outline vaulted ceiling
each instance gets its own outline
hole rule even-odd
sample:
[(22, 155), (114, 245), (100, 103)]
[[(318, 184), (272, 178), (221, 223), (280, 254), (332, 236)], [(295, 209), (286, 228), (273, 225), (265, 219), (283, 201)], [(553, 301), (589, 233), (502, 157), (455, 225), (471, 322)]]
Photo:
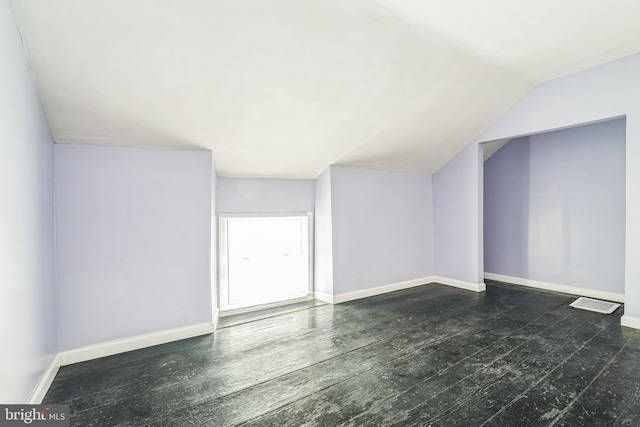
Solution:
[(212, 150), (218, 174), (226, 176), (314, 178), (330, 163), (402, 171), (433, 173), (536, 84), (640, 51), (640, 0), (135, 0), (11, 0), (12, 7), (55, 140), (61, 143)]

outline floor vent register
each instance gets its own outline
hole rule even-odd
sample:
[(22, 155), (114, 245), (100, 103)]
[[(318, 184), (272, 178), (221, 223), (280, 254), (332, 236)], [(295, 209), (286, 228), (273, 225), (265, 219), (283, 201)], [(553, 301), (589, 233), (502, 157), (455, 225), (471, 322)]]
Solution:
[(569, 305), (572, 307), (600, 313), (609, 314), (613, 313), (616, 309), (620, 307), (620, 304), (594, 299), (583, 297), (581, 297)]

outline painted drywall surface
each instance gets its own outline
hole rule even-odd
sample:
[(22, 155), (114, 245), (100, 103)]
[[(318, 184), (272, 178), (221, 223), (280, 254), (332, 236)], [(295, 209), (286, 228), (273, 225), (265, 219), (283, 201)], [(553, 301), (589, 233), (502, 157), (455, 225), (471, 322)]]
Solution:
[(54, 143), (32, 79), (26, 57), (8, 3), (4, 1), (0, 3), (0, 106), (0, 249), (0, 355), (0, 403), (26, 403), (38, 381), (56, 353), (56, 311), (53, 200)]
[(476, 188), (477, 192), (476, 197), (478, 217), (476, 223), (478, 228), (476, 233), (477, 239), (476, 243), (478, 272), (478, 283), (484, 283), (484, 229), (483, 225), (484, 221), (484, 184), (484, 153), (482, 147), (478, 147), (476, 165), (476, 177), (477, 175)]
[(544, 132), (636, 113), (640, 108), (638, 100), (640, 76), (640, 53), (631, 56), (542, 84), (536, 86), (493, 124), (480, 134), (474, 141), (483, 142)]
[(219, 177), (218, 182), (218, 212), (231, 213), (262, 213), (266, 212), (277, 213), (288, 213), (313, 212), (315, 201), (315, 184), (313, 180), (275, 179), (248, 179)]
[(333, 295), (333, 242), (332, 219), (332, 208), (331, 173), (331, 169), (327, 168), (315, 181), (315, 202), (314, 225), (314, 291), (322, 293), (326, 295)]
[(625, 120), (620, 119), (611, 121), (515, 139), (485, 163), (485, 272), (624, 294), (625, 189)]
[[(205, 147), (216, 153), (216, 163), (221, 175), (240, 177), (314, 178), (331, 163), (348, 161), (360, 166), (431, 173), (506, 109), (532, 86), (527, 77), (488, 53), (491, 37), (501, 25), (486, 25), (490, 17), (505, 23), (519, 59), (538, 57), (520, 50), (533, 44), (539, 52), (539, 39), (520, 27), (536, 20), (523, 10), (547, 10), (534, 7), (494, 5), (502, 13), (492, 14), (490, 4), (475, 2), (452, 5), (441, 15), (445, 2), (385, 0), (332, 0), (299, 2), (288, 0), (202, 1), (183, 6), (185, 2), (142, 0), (127, 3), (127, 14), (113, 1), (87, 2), (68, 0), (37, 2), (13, 0), (16, 15), (33, 62), (34, 73), (41, 85), (43, 102), (52, 111), (51, 122), (58, 141), (69, 143), (88, 143), (173, 148)], [(560, 50), (564, 62), (575, 56), (568, 39), (544, 34), (551, 42), (541, 51)], [(479, 52), (450, 38), (452, 34), (471, 34), (484, 49)], [(599, 22), (588, 32), (594, 40), (588, 47), (608, 45), (595, 29), (604, 32)], [(511, 20), (504, 17), (506, 11), (515, 14), (522, 37), (514, 38)], [(572, 20), (563, 19), (562, 33), (584, 7), (571, 11)], [(402, 16), (397, 3), (413, 4), (407, 16)], [(615, 23), (619, 31), (630, 18)], [(426, 16), (435, 26), (417, 18)], [(482, 25), (463, 25), (478, 20)], [(545, 33), (554, 28), (545, 24)]]
[(492, 157), (485, 162), (484, 171), (484, 232), (485, 236), (484, 255), (484, 271), (524, 278), (530, 278), (528, 274), (529, 218), (529, 195), (530, 175), (529, 148), (530, 150), (529, 136), (515, 139), (495, 153)]
[[(625, 314), (632, 317), (640, 318), (640, 264), (638, 260), (640, 256), (640, 171), (638, 167), (640, 163), (640, 105), (634, 112), (627, 115), (626, 171), (626, 212), (625, 265)], [(640, 99), (640, 94), (636, 94), (636, 100)], [(640, 81), (636, 87), (640, 89)]]
[(212, 176), (211, 153), (204, 151), (159, 150), (94, 146), (76, 146), (56, 144), (56, 213), (59, 307), (59, 341), (60, 351), (115, 339), (210, 321), (212, 317), (210, 278), (211, 272), (211, 216)]
[(626, 190), (625, 287), (625, 314), (634, 317), (640, 317), (640, 265), (637, 261), (640, 257), (640, 170), (637, 166), (640, 162), (640, 53), (580, 73), (562, 78), (537, 86), (491, 126), (476, 138), (475, 142), (481, 142), (547, 131), (626, 115)]
[(211, 165), (211, 208), (210, 212), (211, 224), (211, 247), (210, 251), (211, 257), (211, 273), (210, 277), (211, 283), (211, 290), (212, 308), (214, 312), (219, 308), (218, 295), (218, 281), (217, 277), (218, 267), (218, 230), (217, 209), (218, 177), (216, 172), (214, 159), (212, 154)]
[(428, 276), (434, 274), (431, 175), (359, 169), (331, 166), (331, 202), (332, 214), (334, 294), (339, 294), (392, 284)]
[(482, 178), (480, 164), (482, 157), (477, 144), (470, 144), (433, 175), (433, 214), (435, 253), (435, 275), (475, 284), (483, 282), (482, 271), (482, 255), (480, 247), (482, 243), (481, 216), (481, 188)]

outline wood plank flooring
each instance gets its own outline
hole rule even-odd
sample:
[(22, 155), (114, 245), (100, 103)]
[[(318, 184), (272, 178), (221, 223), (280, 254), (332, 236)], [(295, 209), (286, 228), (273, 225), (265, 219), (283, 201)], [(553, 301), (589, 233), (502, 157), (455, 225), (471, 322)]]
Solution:
[(539, 291), (487, 281), (487, 291), (481, 295), (436, 284), (428, 285), (333, 306), (312, 301), (221, 319), (217, 333), (61, 368), (45, 399), (45, 403), (70, 403), (71, 425), (78, 426), (415, 426), (640, 426), (640, 332), (620, 326), (621, 308), (609, 316), (569, 308), (574, 296)]

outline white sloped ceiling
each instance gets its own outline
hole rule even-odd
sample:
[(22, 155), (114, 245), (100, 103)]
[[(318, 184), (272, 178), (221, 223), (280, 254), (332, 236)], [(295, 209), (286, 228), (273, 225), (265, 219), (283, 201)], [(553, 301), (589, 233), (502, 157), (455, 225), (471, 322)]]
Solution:
[(13, 10), (56, 142), (166, 148), (211, 149), (220, 176), (314, 178), (330, 164), (430, 173), (439, 168), (537, 83), (640, 51), (640, 2), (636, 0), (556, 0), (552, 1), (476, 0), (179, 0), (11, 0)]

